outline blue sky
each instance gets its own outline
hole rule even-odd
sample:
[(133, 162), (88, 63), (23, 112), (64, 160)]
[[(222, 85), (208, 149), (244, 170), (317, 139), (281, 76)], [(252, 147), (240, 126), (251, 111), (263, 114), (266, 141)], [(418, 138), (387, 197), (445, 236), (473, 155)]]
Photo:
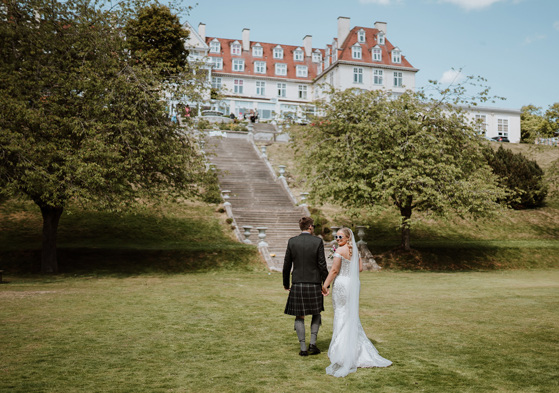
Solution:
[(199, 0), (186, 18), (196, 29), (200, 22), (205, 23), (207, 36), (241, 39), (242, 28), (250, 28), (250, 40), (295, 45), (301, 45), (304, 35), (313, 35), (313, 47), (324, 48), (337, 34), (337, 17), (342, 16), (351, 18), (351, 26), (373, 27), (375, 21), (387, 22), (387, 38), (400, 49), (413, 66), (420, 69), (416, 76), (416, 87), (425, 86), (431, 78), (442, 82), (449, 75), (453, 77), (451, 69), (462, 69), (463, 75), (478, 75), (486, 78), (492, 94), (508, 98), (491, 105), (506, 108), (519, 109), (524, 105), (532, 104), (545, 109), (555, 102), (559, 102), (559, 0), (280, 0)]

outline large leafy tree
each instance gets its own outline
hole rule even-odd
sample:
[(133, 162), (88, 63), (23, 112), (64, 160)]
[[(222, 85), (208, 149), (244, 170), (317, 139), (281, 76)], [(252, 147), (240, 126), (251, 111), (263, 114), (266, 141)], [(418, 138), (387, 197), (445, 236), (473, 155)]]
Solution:
[(533, 105), (526, 105), (521, 108), (521, 141), (527, 143), (533, 143), (538, 136), (542, 134), (542, 130), (544, 126), (545, 120), (542, 113), (541, 108)]
[(459, 109), (440, 100), (428, 99), (421, 94), (406, 93), (394, 100), (389, 93), (381, 91), (361, 91), (353, 89), (340, 92), (333, 92), (322, 108), (324, 116), (311, 125), (294, 131), (293, 138), (315, 201), (331, 200), (349, 209), (373, 208), (386, 203), (394, 204), (401, 214), (401, 249), (410, 250), (410, 224), (413, 211), (420, 210), (443, 215), (453, 212), (460, 214), (480, 214), (496, 209), (496, 200), (504, 194), (483, 155), (482, 148), (484, 143)]
[(166, 88), (159, 74), (131, 57), (122, 31), (134, 10), (129, 3), (121, 2), (119, 7), (107, 9), (87, 0), (23, 0), (17, 1), (5, 0), (0, 8), (0, 191), (5, 196), (22, 194), (34, 201), (40, 209), (43, 217), (42, 272), (57, 272), (56, 237), (58, 223), (64, 208), (71, 202), (111, 209), (121, 209), (147, 196), (166, 194), (189, 197), (196, 193), (205, 176), (203, 160), (192, 139), (182, 134), (168, 118), (163, 98)]
[(128, 44), (134, 57), (139, 59), (153, 68), (158, 67), (163, 75), (169, 76), (182, 72), (187, 66), (187, 60), (188, 52), (185, 47), (185, 41), (188, 37), (188, 31), (183, 28), (177, 15), (173, 14), (169, 8), (163, 5), (151, 4), (138, 10), (137, 14), (127, 22), (125, 29)]

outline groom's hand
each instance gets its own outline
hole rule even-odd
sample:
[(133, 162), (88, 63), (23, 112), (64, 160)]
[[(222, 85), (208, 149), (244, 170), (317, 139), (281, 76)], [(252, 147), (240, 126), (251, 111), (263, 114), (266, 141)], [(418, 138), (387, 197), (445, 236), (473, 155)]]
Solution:
[(329, 289), (323, 286), (322, 285), (322, 289), (321, 289), (323, 296), (328, 296), (329, 294)]
[(284, 288), (286, 291), (290, 291), (290, 288), (285, 288), (284, 286)]

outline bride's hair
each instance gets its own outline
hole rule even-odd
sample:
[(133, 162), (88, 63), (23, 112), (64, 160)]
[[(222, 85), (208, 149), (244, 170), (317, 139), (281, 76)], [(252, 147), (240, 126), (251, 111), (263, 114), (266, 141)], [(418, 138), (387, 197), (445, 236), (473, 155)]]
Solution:
[(347, 244), (349, 251), (349, 255), (351, 259), (353, 252), (352, 240), (351, 236), (351, 232), (349, 228), (345, 227), (344, 227), (339, 230), (348, 238), (348, 240)]

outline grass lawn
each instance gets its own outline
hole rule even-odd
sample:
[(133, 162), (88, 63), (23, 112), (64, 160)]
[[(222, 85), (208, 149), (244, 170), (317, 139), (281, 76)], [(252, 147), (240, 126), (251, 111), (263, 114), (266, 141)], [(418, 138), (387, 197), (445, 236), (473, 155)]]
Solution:
[(362, 274), (361, 318), (365, 331), (383, 355), (395, 363), (387, 369), (361, 369), (345, 378), (338, 379), (324, 374), (329, 362), (326, 352), (332, 332), (331, 297), (327, 298), (318, 345), (324, 352), (317, 356), (302, 358), (298, 356), (298, 346), (292, 318), (282, 314), (286, 296), (281, 284), (281, 274), (262, 271), (215, 271), (172, 275), (150, 274), (123, 277), (99, 276), (4, 277), (9, 283), (0, 285), (0, 324), (2, 343), (0, 355), (0, 392), (291, 392), (308, 391), (347, 392), (363, 391), (388, 392), (559, 392), (559, 271), (510, 271), (453, 273), (366, 272)]

